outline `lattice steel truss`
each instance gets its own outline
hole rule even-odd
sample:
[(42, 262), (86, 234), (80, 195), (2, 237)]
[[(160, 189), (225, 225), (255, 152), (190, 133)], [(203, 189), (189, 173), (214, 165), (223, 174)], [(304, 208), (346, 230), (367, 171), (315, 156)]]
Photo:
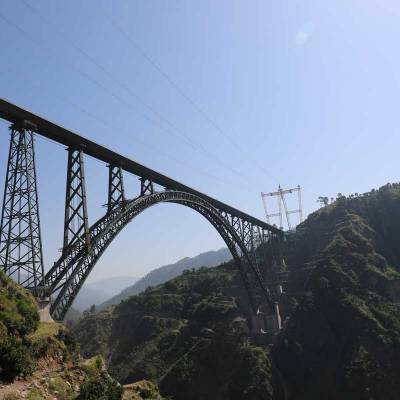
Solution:
[(142, 177), (139, 179), (141, 183), (140, 194), (140, 196), (144, 196), (147, 195), (152, 194), (155, 192), (153, 182), (152, 180), (144, 177)]
[(20, 124), (11, 126), (11, 136), (5, 185), (0, 230), (0, 267), (10, 276), (23, 286), (30, 289), (39, 295), (41, 289), (39, 285), (43, 278), (44, 272), (40, 226), (39, 209), (36, 178), (35, 156), (33, 126), (25, 122)]
[[(299, 223), (301, 223), (303, 219), (302, 203), (301, 196), (301, 188), (299, 184), (296, 188), (286, 189), (282, 189), (279, 184), (278, 190), (274, 192), (264, 193), (262, 191), (261, 195), (265, 211), (267, 223), (271, 223), (271, 218), (278, 217), (279, 219), (279, 225), (280, 229), (283, 229), (283, 218), (282, 205), (286, 217), (287, 227), (289, 230), (293, 230), (290, 217), (291, 214), (299, 214)], [(295, 193), (297, 193), (298, 208), (296, 209), (289, 210), (287, 204), (285, 196)], [(275, 196), (277, 197), (278, 203), (278, 212), (274, 213), (269, 213), (267, 205), (267, 198), (271, 198)]]
[(69, 248), (76, 246), (77, 242), (84, 243), (88, 249), (90, 242), (86, 194), (85, 176), (84, 172), (83, 151), (71, 148), (68, 151), (68, 162), (67, 177), (64, 226), (64, 232), (63, 253), (67, 252)]
[(262, 268), (266, 261), (265, 255), (261, 248), (261, 244), (267, 244), (271, 239), (270, 233), (248, 222), (217, 209), (206, 201), (192, 194), (174, 190), (167, 190), (150, 193), (146, 190), (143, 195), (114, 207), (103, 217), (90, 227), (89, 232), (91, 245), (89, 252), (83, 241), (78, 241), (76, 246), (70, 248), (68, 252), (64, 253), (50, 271), (46, 274), (45, 283), (56, 296), (51, 308), (51, 313), (55, 319), (62, 320), (97, 261), (122, 229), (138, 215), (146, 209), (158, 203), (167, 202), (181, 204), (195, 210), (205, 217), (216, 229), (221, 235), (231, 252), (238, 266), (253, 312), (257, 313), (259, 306), (266, 303), (273, 312), (273, 298), (266, 285)]
[(125, 193), (123, 177), (122, 169), (120, 166), (110, 165), (109, 168), (109, 174), (108, 197), (108, 212), (112, 211), (116, 206), (123, 205), (125, 202)]

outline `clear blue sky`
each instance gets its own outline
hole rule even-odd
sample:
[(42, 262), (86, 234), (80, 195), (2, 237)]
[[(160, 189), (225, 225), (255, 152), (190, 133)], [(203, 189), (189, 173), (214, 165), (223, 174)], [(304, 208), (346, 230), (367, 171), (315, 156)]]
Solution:
[[(400, 60), (398, 53), (400, 6), (396, 1), (379, 2), (374, 0), (302, 1), (106, 1), (2, 0), (0, 7), (1, 60), (0, 69), (0, 96), (29, 109), (170, 176), (261, 218), (264, 214), (259, 192), (275, 190), (279, 182), (284, 187), (302, 184), (305, 214), (316, 209), (318, 195), (334, 196), (338, 193), (363, 192), (399, 178)], [(110, 247), (93, 272), (92, 280), (114, 275), (140, 276), (154, 267), (208, 250), (223, 247), (223, 242), (204, 219), (186, 208), (170, 205), (159, 205), (139, 216)], [(43, 237), (47, 268), (55, 261), (62, 241), (63, 207), (65, 189), (66, 153), (63, 148), (37, 138), (37, 151)], [(101, 216), (106, 198), (107, 172), (105, 166), (87, 159), (87, 181), (91, 223)], [(0, 124), (0, 161), (5, 167), (8, 142), (7, 125)], [(127, 191), (130, 196), (137, 195), (138, 183), (134, 178), (126, 178)], [(4, 166), (0, 171), (1, 183), (4, 178)]]

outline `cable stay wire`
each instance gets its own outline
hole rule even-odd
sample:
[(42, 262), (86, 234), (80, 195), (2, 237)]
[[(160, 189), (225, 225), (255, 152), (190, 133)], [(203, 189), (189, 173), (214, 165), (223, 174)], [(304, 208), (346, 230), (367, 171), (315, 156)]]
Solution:
[(210, 125), (221, 135), (226, 138), (234, 148), (247, 158), (250, 162), (256, 166), (265, 174), (278, 183), (278, 181), (263, 165), (241, 146), (228, 134), (227, 134), (215, 120), (207, 114), (203, 107), (202, 107), (185, 92), (180, 85), (173, 80), (170, 75), (165, 72), (161, 67), (132, 37), (122, 26), (118, 24), (114, 18), (110, 17), (105, 17), (116, 30), (120, 32), (132, 46), (176, 91), (183, 98), (202, 116), (205, 121)]
[[(97, 62), (92, 56), (60, 30), (57, 25), (47, 19), (40, 11), (25, 0), (20, 1), (33, 12), (45, 23), (52, 27), (52, 31), (54, 31), (77, 51), (87, 59), (120, 87), (125, 90), (128, 94), (134, 98), (151, 113), (155, 115), (167, 125), (169, 129), (162, 125), (154, 121), (145, 114), (139, 114), (144, 118), (151, 123), (156, 125), (165, 132), (183, 140), (186, 145), (206, 156), (210, 160), (218, 164), (240, 178), (248, 184), (250, 178), (235, 168), (220, 159), (209, 151), (201, 144), (194, 142), (193, 139), (181, 131), (176, 125), (146, 102), (143, 98), (133, 91), (129, 86), (119, 79), (115, 77), (115, 75), (102, 65)], [(116, 99), (121, 103), (138, 113), (132, 104), (128, 102), (120, 96), (110, 91), (106, 86), (72, 64), (68, 64), (86, 78)]]
[[(158, 148), (158, 147), (134, 137), (134, 142), (143, 146), (151, 150), (185, 168), (201, 174), (219, 182), (225, 184), (233, 185), (233, 183), (226, 179), (222, 179), (200, 168), (194, 167), (185, 162), (166, 153)], [(64, 102), (75, 108), (82, 113), (99, 123), (110, 129), (124, 131), (124, 128), (123, 128), (111, 123), (87, 110), (73, 102), (65, 96), (53, 96), (58, 100)], [(59, 146), (64, 149), (65, 146), (53, 140), (40, 136), (39, 137)], [(35, 83), (31, 81), (27, 81), (24, 83), (33, 86), (31, 87), (39, 86), (43, 90), (39, 83)], [(9, 127), (10, 124), (0, 118), (0, 122)], [(93, 157), (89, 157), (100, 164), (104, 164), (103, 162)], [(15, 72), (11, 67), (9, 71)], [(18, 77), (21, 78), (20, 74)]]

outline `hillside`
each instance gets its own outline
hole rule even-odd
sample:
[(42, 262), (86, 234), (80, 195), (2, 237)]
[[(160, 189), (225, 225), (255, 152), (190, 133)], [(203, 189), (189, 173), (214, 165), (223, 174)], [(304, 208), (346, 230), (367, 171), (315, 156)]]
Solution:
[(188, 272), (164, 284), (132, 297), (113, 308), (85, 317), (78, 325), (75, 331), (83, 352), (88, 357), (98, 350), (106, 357), (112, 375), (125, 384), (141, 379), (149, 379), (159, 384), (162, 393), (176, 400), (207, 399), (316, 399), (337, 400), (398, 399), (400, 384), (397, 376), (400, 366), (400, 185), (387, 185), (370, 193), (348, 197), (338, 196), (336, 201), (314, 213), (287, 238), (282, 249), (290, 272), (281, 301), (287, 319), (272, 349), (251, 344), (244, 319), (247, 300), (233, 262), (214, 268)]
[(159, 384), (164, 394), (176, 399), (204, 398), (211, 399), (241, 398), (240, 393), (247, 393), (255, 398), (272, 398), (275, 389), (270, 382), (272, 372), (270, 363), (266, 353), (259, 348), (248, 345), (245, 324), (236, 318), (244, 314), (247, 307), (246, 294), (242, 288), (239, 275), (231, 261), (217, 268), (201, 268), (195, 271), (187, 271), (182, 275), (156, 288), (151, 288), (136, 296), (131, 297), (117, 306), (83, 318), (74, 331), (82, 347), (83, 354), (88, 358), (98, 351), (107, 359), (110, 373), (122, 383), (128, 383), (143, 379), (149, 379)]
[(29, 374), (33, 371), (35, 364), (34, 353), (29, 343), (29, 335), (33, 333), (39, 326), (39, 314), (33, 297), (26, 291), (16, 284), (0, 270), (0, 380), (4, 382), (10, 382), (14, 380), (16, 376)]
[(166, 265), (153, 270), (144, 277), (132, 285), (128, 287), (119, 294), (106, 301), (97, 308), (99, 309), (103, 309), (111, 305), (117, 304), (131, 296), (140, 293), (150, 286), (156, 286), (180, 275), (184, 270), (191, 269), (196, 269), (204, 266), (207, 267), (213, 267), (230, 260), (232, 256), (227, 248), (223, 248), (216, 251), (209, 251), (198, 255), (194, 257), (186, 257), (173, 264)]
[(387, 185), (376, 191), (347, 198), (339, 196), (336, 202), (311, 215), (308, 219), (286, 243), (287, 259), (293, 268), (304, 263), (307, 267), (316, 266), (311, 274), (298, 274), (298, 279), (292, 279), (290, 290), (296, 293), (300, 287), (305, 287), (306, 295), (297, 299), (299, 303), (281, 334), (272, 354), (273, 359), (283, 378), (290, 398), (302, 400), (313, 398), (338, 399), (397, 399), (400, 385), (397, 375), (400, 366), (400, 185)]
[(143, 400), (150, 397), (156, 400), (162, 400), (155, 385), (147, 381), (141, 381), (124, 388), (111, 378), (104, 366), (104, 362), (101, 357), (95, 356), (89, 359), (82, 358), (79, 351), (79, 345), (69, 331), (61, 324), (50, 322), (39, 322), (39, 315), (35, 299), (26, 291), (0, 271), (0, 399), (9, 400), (27, 399), (32, 400), (52, 399), (69, 400), (119, 400), (126, 399)]

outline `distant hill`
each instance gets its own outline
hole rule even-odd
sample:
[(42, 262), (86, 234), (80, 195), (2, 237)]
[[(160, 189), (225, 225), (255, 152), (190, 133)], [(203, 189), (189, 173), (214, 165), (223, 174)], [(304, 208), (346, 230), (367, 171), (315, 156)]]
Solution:
[(128, 287), (119, 294), (110, 298), (98, 307), (98, 309), (103, 309), (111, 305), (115, 305), (133, 295), (135, 295), (143, 291), (150, 286), (155, 286), (163, 283), (180, 275), (184, 270), (191, 269), (196, 269), (204, 266), (207, 267), (213, 267), (228, 261), (232, 258), (230, 251), (226, 247), (218, 250), (205, 252), (191, 258), (189, 257), (184, 258), (173, 264), (163, 266), (152, 271), (132, 285)]
[(73, 307), (70, 307), (65, 316), (63, 322), (66, 326), (70, 326), (75, 324), (79, 321), (83, 314), (81, 311), (79, 311)]
[(89, 283), (84, 285), (73, 304), (74, 308), (79, 311), (84, 311), (94, 304), (97, 306), (102, 303), (121, 292), (122, 290), (135, 283), (139, 278), (129, 276), (117, 276)]

